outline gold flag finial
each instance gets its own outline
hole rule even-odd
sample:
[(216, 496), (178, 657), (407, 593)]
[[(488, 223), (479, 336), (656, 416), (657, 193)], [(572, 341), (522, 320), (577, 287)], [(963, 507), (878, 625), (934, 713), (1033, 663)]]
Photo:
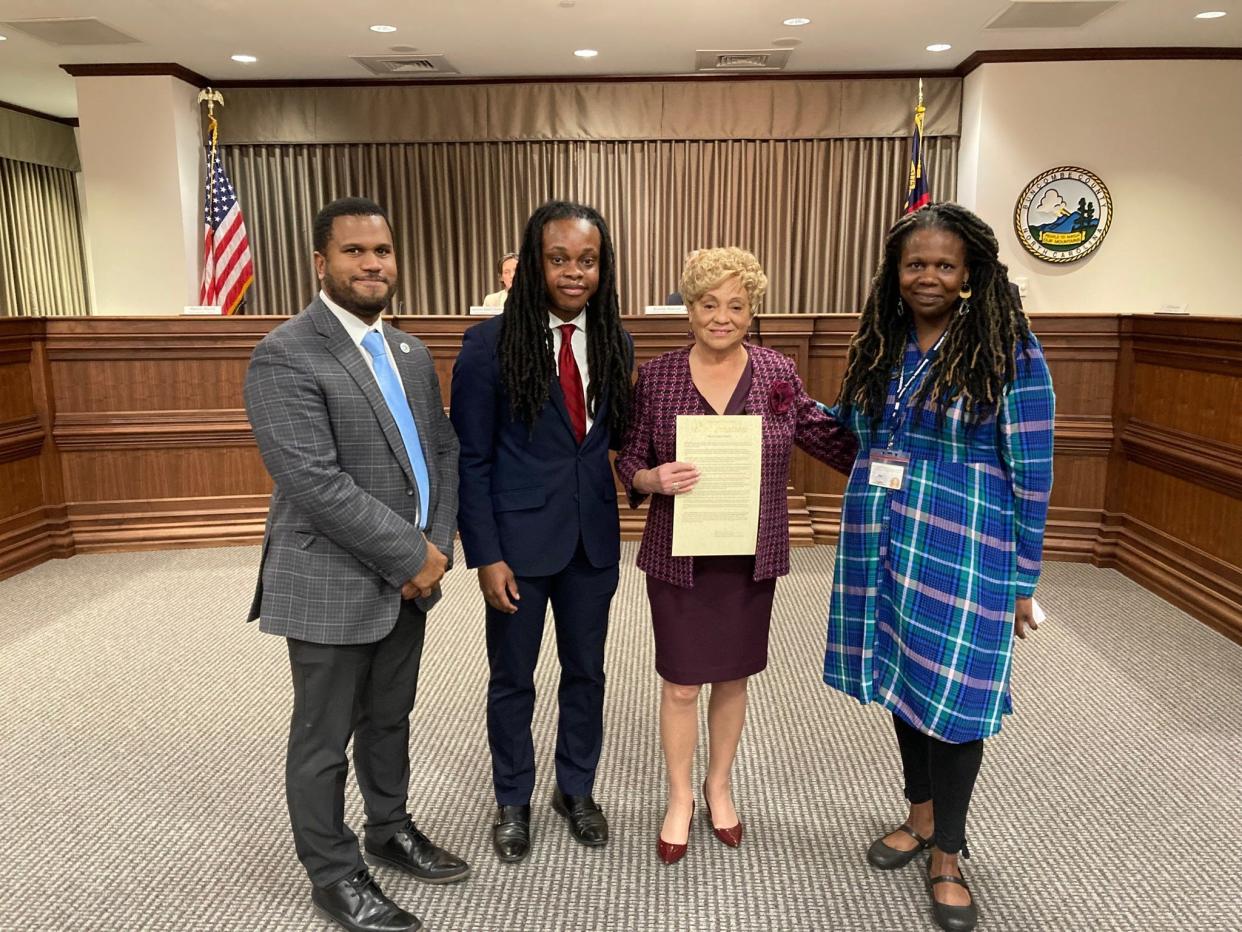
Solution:
[(206, 102), (208, 107), (208, 114), (209, 118), (214, 119), (214, 110), (216, 103), (223, 107), (224, 103), (223, 95), (217, 90), (211, 87), (207, 87), (200, 91), (197, 97), (197, 102), (200, 104)]
[(197, 97), (197, 101), (200, 105), (206, 102), (212, 147), (216, 146), (218, 127), (218, 123), (214, 114), (214, 109), (218, 103), (222, 108), (224, 104), (223, 95), (217, 90), (209, 86), (200, 91)]

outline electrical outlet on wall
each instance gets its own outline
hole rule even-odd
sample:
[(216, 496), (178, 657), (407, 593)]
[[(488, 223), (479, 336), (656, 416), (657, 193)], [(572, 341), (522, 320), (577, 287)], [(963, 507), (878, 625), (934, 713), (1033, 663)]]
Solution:
[(1027, 298), (1029, 281), (1027, 277), (1016, 277), (1011, 278), (1011, 282), (1018, 287), (1019, 295), (1024, 301)]

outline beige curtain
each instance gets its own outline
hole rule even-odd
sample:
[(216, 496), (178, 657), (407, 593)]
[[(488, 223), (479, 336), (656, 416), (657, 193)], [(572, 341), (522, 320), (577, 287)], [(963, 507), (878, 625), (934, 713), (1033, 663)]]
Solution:
[(9, 109), (0, 101), (0, 158), (61, 168), (76, 172), (81, 170), (74, 129), (70, 124), (52, 119), (47, 119)]
[(84, 243), (79, 200), (73, 171), (0, 157), (0, 316), (63, 316), (84, 315), (90, 313), (85, 272)]
[[(534, 208), (549, 198), (577, 199), (599, 209), (610, 225), (616, 246), (623, 313), (637, 313), (677, 289), (682, 257), (696, 246), (739, 245), (756, 252), (772, 281), (763, 310), (782, 313), (852, 312), (860, 309), (885, 231), (900, 215), (909, 157), (909, 138), (842, 138), (838, 139), (582, 141), (225, 146), (225, 166), (240, 196), (255, 259), (255, 283), (246, 300), (247, 313), (284, 314), (297, 312), (315, 293), (309, 229), (316, 209), (334, 198), (353, 194), (374, 198), (392, 214), (401, 278), (396, 311), (403, 314), (461, 314), (496, 287), (496, 258), (518, 247), (524, 222)], [(958, 137), (927, 137), (928, 170), (935, 200), (955, 197)]]
[(927, 136), (960, 135), (962, 79), (956, 77), (900, 78), (797, 78), (761, 79), (754, 74), (733, 80), (714, 74), (704, 80), (651, 79), (501, 83), (385, 82), (382, 86), (232, 87), (225, 90), (226, 106), (220, 125), (221, 144), (331, 144), (586, 140), (600, 141), (869, 138), (909, 136), (915, 101), (922, 87), (926, 109), (924, 125)]

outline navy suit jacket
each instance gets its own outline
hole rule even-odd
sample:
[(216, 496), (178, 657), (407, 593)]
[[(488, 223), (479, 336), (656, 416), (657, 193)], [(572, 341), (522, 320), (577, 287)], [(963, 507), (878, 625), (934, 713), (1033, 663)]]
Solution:
[(599, 413), (581, 446), (577, 443), (556, 375), (550, 380), (549, 397), (531, 429), (511, 417), (509, 399), (502, 383), (497, 352), (503, 314), (468, 329), (453, 369), (450, 417), (460, 442), (458, 526), (468, 567), (475, 567), (504, 560), (517, 576), (548, 576), (559, 572), (572, 560), (580, 538), (588, 561), (599, 569), (619, 563), (619, 532), (618, 495), (607, 452), (622, 440), (611, 437), (607, 422), (608, 397), (600, 397)]

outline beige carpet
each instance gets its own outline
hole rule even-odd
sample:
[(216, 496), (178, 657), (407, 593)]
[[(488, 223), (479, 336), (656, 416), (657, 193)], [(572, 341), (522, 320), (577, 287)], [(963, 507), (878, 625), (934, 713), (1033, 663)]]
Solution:
[[(311, 912), (305, 878), (294, 856), (283, 798), (283, 754), (291, 697), (284, 644), (243, 623), (258, 553), (256, 548), (85, 556), (49, 563), (0, 584), (0, 930), (317, 930), (329, 927)], [(615, 840), (601, 851), (576, 846), (548, 807), (556, 665), (545, 644), (536, 727), (540, 766), (533, 856), (521, 866), (499, 865), (489, 851), (490, 789), (484, 723), (485, 665), (480, 598), (471, 573), (453, 571), (442, 606), (432, 613), (414, 727), (411, 808), (424, 831), (473, 862), (476, 874), (464, 884), (431, 889), (387, 868), (376, 871), (384, 890), (423, 918), (431, 932), (506, 930), (933, 930), (919, 865), (882, 875), (862, 860), (867, 843), (902, 813), (897, 757), (886, 716), (829, 691), (819, 680), (831, 549), (795, 550), (793, 574), (778, 585), (770, 669), (753, 680), (751, 713), (737, 768), (737, 802), (749, 829), (741, 850), (723, 848), (699, 821), (685, 862), (666, 869), (654, 857), (663, 785), (655, 717), (657, 689), (642, 581), (627, 544), (608, 651), (607, 735), (596, 796), (611, 817)], [(988, 745), (969, 830), (975, 858), (965, 866), (982, 908), (981, 930), (1224, 930), (1242, 927), (1242, 650), (1111, 571), (1052, 563), (1039, 594), (1050, 619), (1034, 640), (1018, 646), (1014, 684), (1017, 713)], [(360, 805), (351, 783), (348, 816), (360, 825)]]

